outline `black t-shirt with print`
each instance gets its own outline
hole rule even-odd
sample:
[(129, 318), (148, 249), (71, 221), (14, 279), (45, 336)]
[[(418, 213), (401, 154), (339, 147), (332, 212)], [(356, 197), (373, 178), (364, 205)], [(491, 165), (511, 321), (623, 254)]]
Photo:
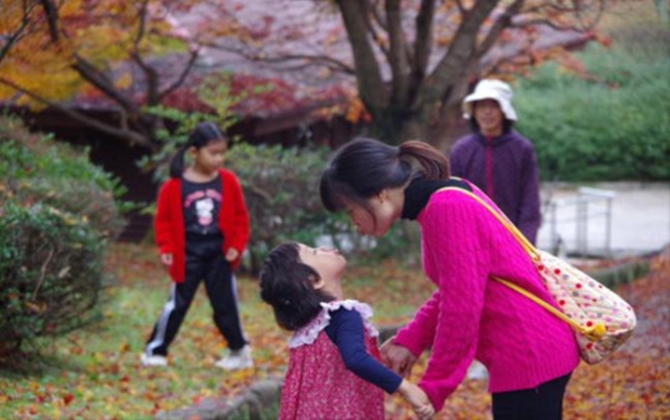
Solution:
[(218, 176), (210, 181), (202, 183), (195, 183), (182, 178), (182, 202), (185, 225), (186, 236), (222, 236), (218, 226), (218, 215), (222, 200), (221, 187), (221, 181), (219, 176)]

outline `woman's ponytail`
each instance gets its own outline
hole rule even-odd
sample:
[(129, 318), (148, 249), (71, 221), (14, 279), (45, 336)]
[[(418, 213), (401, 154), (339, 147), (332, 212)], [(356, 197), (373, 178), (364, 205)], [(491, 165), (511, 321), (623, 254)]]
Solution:
[(432, 180), (443, 179), (448, 179), (450, 176), (449, 162), (445, 155), (433, 147), (426, 143), (418, 140), (410, 140), (402, 143), (398, 146), (399, 154), (399, 158), (409, 157), (414, 159), (421, 167), (421, 171), (424, 175), (426, 179)]
[(347, 143), (337, 151), (320, 178), (320, 194), (323, 205), (332, 212), (344, 209), (347, 203), (353, 201), (366, 208), (367, 200), (386, 189), (405, 186), (417, 173), (429, 180), (446, 179), (450, 176), (448, 159), (435, 148), (423, 142), (414, 140), (405, 142), (398, 146), (392, 146), (375, 139), (359, 137)]

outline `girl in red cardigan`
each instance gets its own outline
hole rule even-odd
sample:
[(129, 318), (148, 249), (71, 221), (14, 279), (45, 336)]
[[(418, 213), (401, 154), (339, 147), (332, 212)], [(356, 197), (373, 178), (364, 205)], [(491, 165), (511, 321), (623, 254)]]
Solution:
[[(243, 334), (238, 311), (234, 272), (249, 237), (249, 219), (240, 185), (234, 173), (221, 168), (228, 143), (224, 134), (211, 121), (198, 124), (190, 135), (187, 143), (181, 147), (171, 162), (170, 177), (159, 190), (156, 215), (154, 221), (155, 237), (159, 249), (161, 262), (168, 268), (172, 281), (170, 296), (151, 334), (141, 359), (144, 366), (166, 366), (169, 345), (173, 341), (195, 295), (200, 282), (204, 282), (213, 311), (215, 324), (228, 343), (228, 349), (224, 357), (215, 364), (219, 367), (230, 370), (253, 367), (251, 353)], [(184, 156), (187, 152), (191, 158), (191, 164), (184, 170)]]

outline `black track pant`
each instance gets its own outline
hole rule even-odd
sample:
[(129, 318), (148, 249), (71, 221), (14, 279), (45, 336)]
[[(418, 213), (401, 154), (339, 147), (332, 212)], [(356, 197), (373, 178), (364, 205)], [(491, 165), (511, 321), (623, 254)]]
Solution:
[(170, 296), (164, 307), (159, 319), (153, 329), (145, 350), (147, 354), (162, 355), (167, 355), (168, 348), (175, 337), (195, 295), (200, 282), (204, 280), (206, 289), (213, 311), (213, 316), (215, 324), (228, 343), (228, 347), (232, 350), (238, 350), (246, 344), (239, 317), (237, 301), (235, 279), (229, 264), (221, 253), (221, 240), (196, 242), (187, 241), (186, 264), (185, 280), (181, 283), (172, 283)]
[(497, 393), (492, 394), (492, 408), (494, 420), (562, 420), (562, 404), (565, 391), (568, 382), (570, 378), (570, 374), (550, 381), (546, 382), (535, 388), (525, 390)]

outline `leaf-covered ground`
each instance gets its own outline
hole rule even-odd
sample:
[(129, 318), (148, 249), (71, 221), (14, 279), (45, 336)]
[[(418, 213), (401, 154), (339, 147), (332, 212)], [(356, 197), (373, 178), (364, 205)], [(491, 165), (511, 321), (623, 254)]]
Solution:
[[(270, 309), (258, 299), (256, 280), (242, 277), (238, 279), (239, 295), (245, 332), (254, 348), (255, 368), (230, 374), (212, 366), (225, 347), (213, 325), (208, 302), (203, 291), (198, 295), (171, 350), (169, 368), (142, 368), (138, 361), (147, 335), (167, 296), (168, 281), (164, 272), (157, 264), (153, 248), (133, 245), (117, 245), (109, 253), (108, 266), (117, 279), (109, 290), (104, 322), (91, 330), (80, 331), (44, 346), (42, 359), (26, 359), (12, 369), (0, 370), (0, 418), (135, 419), (150, 418), (159, 411), (181, 408), (210, 397), (224, 398), (235, 396), (257, 379), (282, 374), (287, 355), (286, 343), (287, 335), (276, 327)], [(568, 388), (565, 405), (566, 419), (670, 419), (670, 376), (666, 373), (670, 360), (670, 255), (666, 254), (653, 260), (651, 274), (617, 290), (637, 309), (639, 325), (632, 339), (609, 360), (594, 366), (583, 365), (578, 368)], [(347, 278), (346, 291), (348, 297), (370, 302), (375, 308), (374, 322), (378, 325), (403, 323), (431, 292), (431, 284), (414, 268), (406, 268), (386, 262), (367, 267), (352, 267)], [(461, 419), (490, 419), (490, 402), (483, 380), (466, 380), (449, 400), (438, 418)], [(386, 406), (388, 419), (410, 418), (410, 410), (397, 398), (388, 398)], [(423, 366), (419, 364), (414, 371), (415, 379), (421, 372)]]
[[(581, 364), (575, 372), (567, 388), (564, 406), (564, 418), (586, 420), (619, 419), (670, 419), (670, 375), (668, 371), (670, 362), (670, 247), (663, 254), (652, 260), (649, 274), (633, 283), (616, 288), (617, 292), (635, 308), (638, 319), (638, 325), (631, 339), (608, 359), (596, 365)], [(489, 397), (486, 393), (486, 383), (481, 380), (466, 380), (449, 399), (437, 419), (491, 419)], [(388, 418), (399, 419), (407, 418), (408, 412), (400, 400), (396, 398), (387, 403)], [(420, 367), (412, 375), (420, 375)]]

